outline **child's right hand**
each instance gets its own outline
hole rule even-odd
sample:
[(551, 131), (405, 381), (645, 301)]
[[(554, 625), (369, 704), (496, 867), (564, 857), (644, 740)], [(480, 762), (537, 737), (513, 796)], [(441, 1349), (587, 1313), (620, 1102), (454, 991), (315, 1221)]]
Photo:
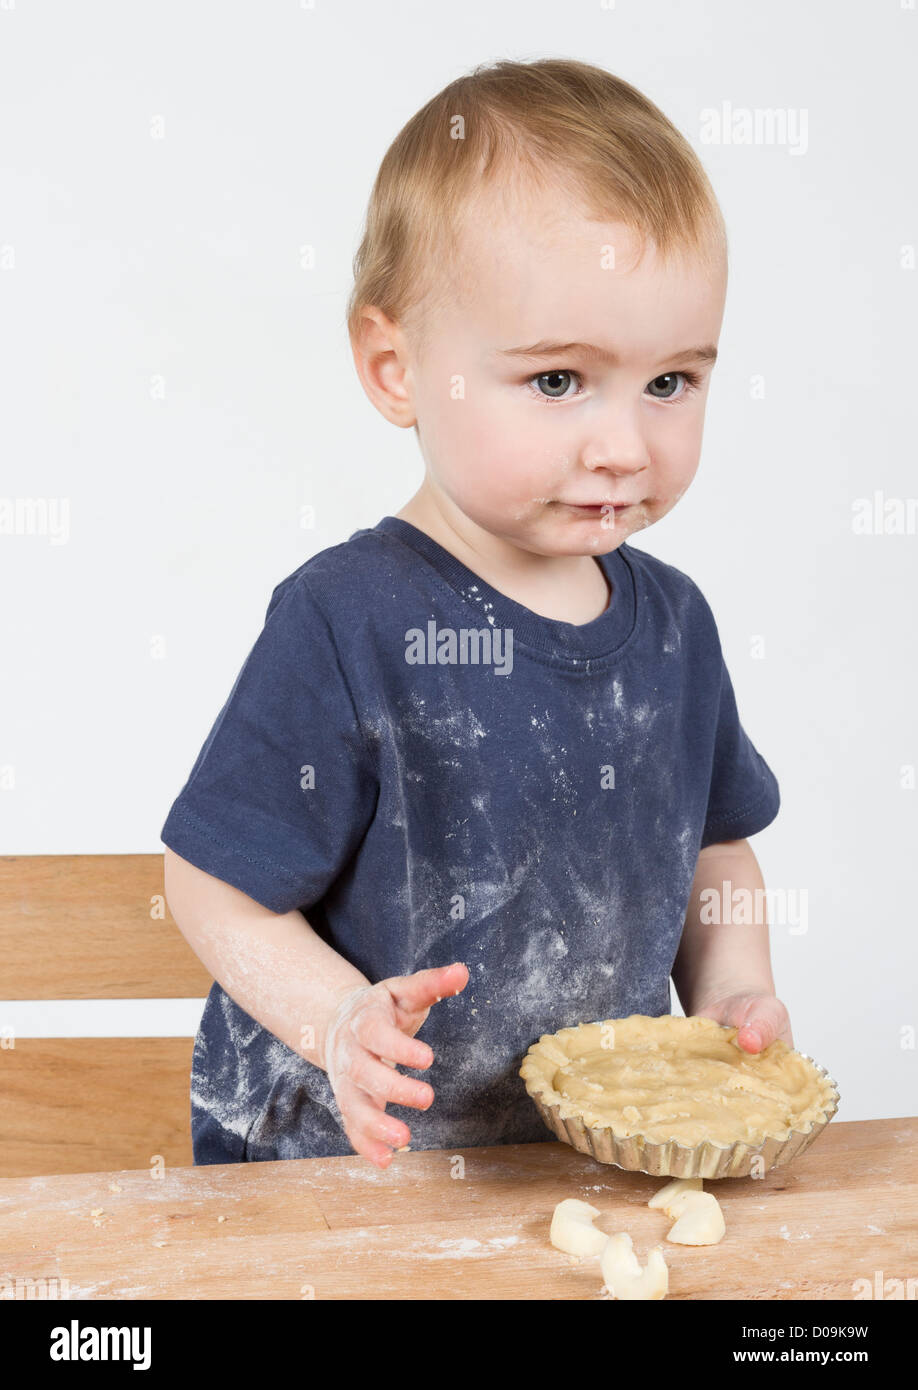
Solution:
[(434, 1091), (428, 1083), (408, 1077), (395, 1070), (397, 1064), (424, 1070), (435, 1060), (429, 1045), (414, 1038), (434, 1003), (459, 993), (469, 981), (467, 967), (459, 962), (446, 967), (433, 968), (359, 987), (341, 1001), (327, 1028), (324, 1047), (324, 1065), (343, 1119), (345, 1132), (355, 1151), (380, 1167), (388, 1167), (394, 1149), (408, 1145), (411, 1135), (408, 1126), (384, 1110), (387, 1102), (426, 1110), (433, 1103)]

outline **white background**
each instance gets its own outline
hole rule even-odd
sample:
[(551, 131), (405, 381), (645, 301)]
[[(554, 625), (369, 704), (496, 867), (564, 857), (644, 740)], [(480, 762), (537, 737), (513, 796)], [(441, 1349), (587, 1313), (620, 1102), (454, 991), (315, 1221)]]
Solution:
[[(571, 56), (602, 65), (646, 91), (699, 150), (724, 210), (730, 241), (730, 289), (699, 474), (680, 505), (638, 544), (692, 575), (714, 608), (745, 727), (777, 775), (783, 796), (779, 819), (752, 842), (770, 889), (807, 895), (807, 929), (772, 926), (774, 970), (800, 1048), (823, 1062), (841, 1087), (843, 1120), (915, 1113), (918, 1090), (916, 975), (916, 726), (916, 534), (854, 534), (856, 498), (908, 499), (915, 477), (916, 12), (890, 0), (579, 4), (447, 3), (34, 3), (0, 0), (0, 498), (68, 499), (68, 536), (0, 534), (3, 680), (0, 766), (15, 783), (0, 790), (0, 851), (7, 854), (160, 853), (159, 829), (261, 625), (272, 588), (310, 555), (399, 510), (422, 478), (415, 434), (390, 427), (365, 399), (350, 358), (343, 313), (366, 200), (382, 154), (404, 121), (446, 82), (486, 59)], [(186, 1033), (196, 1028), (201, 1001), (53, 1005), (0, 1003), (0, 1020), (25, 1034)], [(723, 105), (807, 113), (807, 146), (704, 144), (702, 112)], [(300, 527), (302, 507), (315, 507), (315, 529)]]

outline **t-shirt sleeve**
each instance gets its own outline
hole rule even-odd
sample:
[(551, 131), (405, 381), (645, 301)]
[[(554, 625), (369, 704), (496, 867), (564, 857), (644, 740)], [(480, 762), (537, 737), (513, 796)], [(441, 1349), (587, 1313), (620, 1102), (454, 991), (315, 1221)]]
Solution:
[(765, 828), (777, 815), (780, 803), (779, 787), (776, 778), (745, 732), (739, 720), (733, 686), (722, 654), (719, 705), (711, 778), (705, 823), (700, 847), (728, 840), (743, 839)]
[(378, 795), (378, 780), (329, 624), (302, 575), (284, 581), (273, 591), (265, 622), (163, 826), (160, 839), (177, 854), (279, 914), (318, 902), (352, 859), (373, 816)]

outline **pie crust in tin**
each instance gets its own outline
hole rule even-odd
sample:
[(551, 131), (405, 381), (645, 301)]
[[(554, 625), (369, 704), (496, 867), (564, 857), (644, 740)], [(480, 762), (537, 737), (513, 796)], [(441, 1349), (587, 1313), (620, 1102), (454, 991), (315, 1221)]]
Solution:
[(518, 1072), (544, 1121), (556, 1137), (602, 1162), (654, 1175), (715, 1177), (757, 1175), (787, 1162), (810, 1146), (838, 1109), (837, 1084), (815, 1060), (776, 1041), (757, 1054), (744, 1052), (734, 1041), (738, 1030), (701, 1017), (633, 1015), (627, 1018), (598, 1021), (543, 1035), (529, 1049)]

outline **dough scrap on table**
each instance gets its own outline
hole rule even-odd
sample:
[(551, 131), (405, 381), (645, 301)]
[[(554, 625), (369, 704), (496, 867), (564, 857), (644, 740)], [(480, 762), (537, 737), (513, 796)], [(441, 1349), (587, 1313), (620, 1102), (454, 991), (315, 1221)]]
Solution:
[(669, 1214), (669, 1204), (674, 1202), (681, 1194), (691, 1191), (699, 1192), (703, 1190), (703, 1180), (699, 1177), (672, 1180), (659, 1189), (649, 1200), (647, 1205), (652, 1208), (662, 1208)]
[(554, 1209), (549, 1236), (551, 1243), (559, 1250), (573, 1256), (592, 1256), (601, 1254), (608, 1238), (606, 1234), (596, 1228), (593, 1224), (595, 1217), (600, 1215), (600, 1210), (579, 1199), (567, 1198), (558, 1203)]
[(634, 1252), (632, 1237), (624, 1231), (609, 1237), (593, 1225), (600, 1210), (578, 1198), (566, 1198), (557, 1204), (553, 1213), (550, 1231), (550, 1242), (558, 1249), (572, 1257), (599, 1256), (604, 1285), (612, 1299), (631, 1300), (656, 1300), (664, 1298), (668, 1290), (668, 1271), (661, 1247), (657, 1246), (649, 1252), (646, 1266), (642, 1268)]
[(662, 1300), (668, 1292), (668, 1269), (660, 1245), (649, 1250), (646, 1266), (642, 1268), (634, 1252), (632, 1238), (627, 1232), (621, 1232), (609, 1237), (600, 1259), (600, 1264), (605, 1286), (612, 1298), (618, 1300)]
[(648, 1202), (649, 1207), (661, 1209), (675, 1222), (666, 1236), (671, 1243), (697, 1246), (718, 1244), (725, 1234), (725, 1223), (721, 1207), (713, 1193), (704, 1192), (701, 1178), (675, 1179), (657, 1192)]

